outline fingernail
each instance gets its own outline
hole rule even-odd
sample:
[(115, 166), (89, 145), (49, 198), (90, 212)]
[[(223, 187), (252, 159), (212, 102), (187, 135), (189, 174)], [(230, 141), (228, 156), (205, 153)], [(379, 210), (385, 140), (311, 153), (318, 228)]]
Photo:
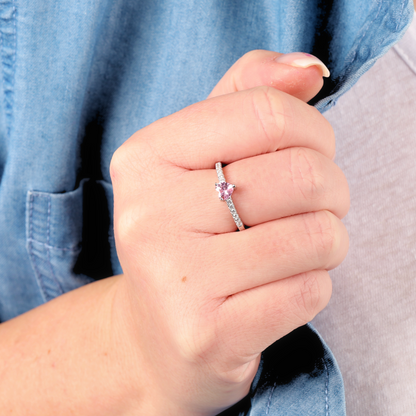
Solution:
[(330, 77), (330, 72), (323, 62), (316, 57), (312, 55), (306, 53), (300, 52), (295, 52), (293, 53), (285, 54), (280, 56), (275, 60), (276, 62), (286, 64), (294, 67), (307, 68), (311, 66), (318, 66), (321, 70), (324, 77)]

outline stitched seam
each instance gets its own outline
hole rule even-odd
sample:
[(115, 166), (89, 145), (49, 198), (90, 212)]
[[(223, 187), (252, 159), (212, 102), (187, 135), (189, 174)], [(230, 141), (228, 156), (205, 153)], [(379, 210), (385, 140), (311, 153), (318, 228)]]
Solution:
[(29, 240), (33, 240), (33, 223), (32, 219), (33, 215), (33, 202), (34, 198), (33, 193), (30, 194), (29, 205)]
[(30, 194), (29, 205), (29, 231), (28, 248), (29, 254), (36, 277), (40, 287), (42, 296), (45, 301), (47, 301), (46, 292), (41, 275), (37, 267), (35, 256), (33, 252), (32, 243), (34, 241), (32, 237), (33, 237), (33, 206), (34, 198), (33, 194)]
[[(359, 47), (373, 22), (377, 20), (379, 16), (381, 10), (382, 4), (382, 2), (380, 2), (379, 8), (376, 16), (371, 22), (368, 26), (364, 34), (362, 35), (357, 44), (357, 48), (355, 49), (354, 56), (351, 60), (351, 62), (355, 60)], [(385, 36), (376, 44), (376, 48), (378, 48), (385, 40), (387, 36)], [(402, 7), (401, 14), (402, 16), (405, 8), (405, 0), (403, 0), (401, 4), (402, 4)], [(396, 26), (396, 32), (398, 31), (399, 27), (400, 19), (398, 19), (398, 22)]]
[[(5, 83), (4, 76), (4, 69), (3, 71), (3, 83), (2, 88), (3, 86), (4, 99), (4, 101), (6, 112), (7, 110), (6, 94), (4, 84)], [(0, 29), (0, 48), (2, 52), (4, 48), (3, 41), (3, 33)], [(1, 57), (3, 58), (3, 56)], [(3, 59), (1, 60), (3, 61)], [(7, 123), (7, 120), (6, 121)]]
[[(368, 26), (366, 31), (359, 41), (356, 48), (355, 47), (354, 55), (350, 61), (350, 65), (356, 58), (358, 49), (364, 37), (368, 31), (370, 26)], [(379, 41), (374, 45), (373, 50), (378, 49), (385, 41), (388, 37), (390, 33), (390, 31), (387, 35), (386, 33), (385, 36), (379, 39)], [(381, 0), (380, 5), (377, 14), (377, 15), (371, 22), (371, 26), (378, 17), (381, 9), (382, 2)], [(405, 6), (406, 0), (403, 0), (401, 4), (402, 4), (401, 16), (402, 16), (405, 9)], [(398, 31), (400, 19), (398, 19), (398, 22), (395, 28), (397, 33), (397, 31)], [(357, 75), (361, 73), (360, 77), (363, 73), (362, 70), (357, 73)], [(373, 57), (372, 56), (373, 63), (375, 58)], [(349, 85), (351, 85), (351, 82), (349, 82)]]
[(50, 238), (50, 227), (51, 207), (51, 198), (49, 194), (48, 201), (48, 206), (47, 227), (47, 245), (43, 247), (45, 247), (47, 254), (47, 258), (49, 267), (51, 274), (51, 276), (55, 282), (58, 288), (62, 295), (64, 293), (61, 287), (61, 286), (56, 278), (52, 264), (50, 258), (50, 251), (49, 249), (50, 245), (49, 246)]
[[(406, 4), (405, 0), (403, 0), (402, 3), (402, 9), (400, 14), (402, 18), (405, 8), (405, 4)], [(399, 27), (399, 23), (401, 19), (398, 19), (397, 22), (396, 28), (396, 32), (398, 31)]]
[(374, 21), (376, 21), (380, 13), (382, 5), (382, 2), (380, 2), (378, 12), (377, 10), (377, 14), (375, 17), (371, 22), (371, 23), (367, 25), (367, 28), (364, 33), (359, 40), (358, 40), (356, 49), (355, 50), (354, 56), (351, 61), (354, 61), (357, 55), (359, 47), (367, 33), (369, 29), (372, 25)]
[(46, 289), (44, 285), (43, 280), (41, 277), (42, 276), (37, 267), (36, 262), (35, 256), (33, 253), (32, 246), (32, 242), (31, 240), (28, 244), (29, 249), (29, 253), (36, 277), (41, 289), (41, 293), (44, 300), (44, 301), (48, 301), (48, 299), (46, 296)]
[(328, 395), (329, 377), (329, 372), (326, 364), (324, 358), (323, 361), (324, 367), (326, 371), (326, 375), (325, 392), (325, 404), (326, 416), (329, 416), (329, 402)]
[(269, 396), (266, 412), (266, 415), (270, 414), (269, 413), (271, 402), (272, 396), (276, 386), (276, 382), (275, 382)]
[[(377, 48), (382, 44), (383, 44), (386, 39), (388, 35), (388, 33), (384, 38), (380, 39), (380, 40), (377, 44)], [(401, 17), (402, 17), (405, 7), (406, 0), (403, 0), (402, 3)], [(395, 28), (396, 32), (398, 31), (401, 18), (399, 19), (397, 19), (397, 24)], [(379, 13), (381, 8), (381, 4), (380, 2), (380, 6)], [(377, 16), (378, 18), (378, 15)]]
[(1, 48), (2, 70), (4, 102), (7, 135), (10, 137), (13, 116), (14, 94), (15, 70), (17, 39), (17, 31), (16, 18), (17, 10), (14, 0), (3, 4), (1, 9), (2, 15), (0, 16)]
[(49, 246), (45, 243), (39, 241), (35, 239), (30, 238), (29, 237), (28, 242), (33, 242), (37, 244), (41, 245), (50, 250), (72, 251), (76, 251), (80, 249), (81, 243), (73, 247), (67, 248), (62, 248), (54, 246)]
[[(47, 243), (40, 242), (33, 237), (33, 219), (32, 221), (33, 213), (34, 199), (34, 195), (31, 191), (29, 202), (29, 235), (28, 242), (32, 243), (33, 242), (43, 246), (48, 250), (54, 249), (52, 250), (73, 251), (77, 251), (81, 244), (79, 244), (73, 247), (65, 248), (58, 247), (50, 245), (50, 225), (51, 203), (51, 196), (39, 193), (38, 192), (37, 197), (48, 198), (48, 214), (47, 225), (48, 229), (47, 234)], [(48, 255), (49, 257), (49, 252)]]
[[(64, 292), (60, 284), (56, 278), (50, 259), (50, 249), (54, 248), (47, 244), (36, 241), (33, 237), (33, 222), (34, 200), (34, 196), (31, 192), (29, 200), (29, 229), (28, 248), (29, 254), (35, 274), (41, 290), (42, 295), (45, 301), (47, 301), (53, 298), (45, 286), (44, 282), (44, 278), (51, 280), (54, 282), (60, 294), (63, 294)], [(51, 276), (45, 276), (41, 274), (37, 266), (36, 257), (33, 251), (33, 244), (34, 242), (41, 245), (45, 248), (47, 255), (47, 260), (51, 274)], [(48, 200), (47, 235), (47, 241), (49, 244), (50, 238), (50, 227), (51, 205), (51, 199), (49, 195)]]
[(47, 214), (48, 212), (47, 219), (47, 244), (49, 247), (50, 237), (50, 225), (51, 207), (51, 198), (49, 195), (48, 200), (48, 209)]

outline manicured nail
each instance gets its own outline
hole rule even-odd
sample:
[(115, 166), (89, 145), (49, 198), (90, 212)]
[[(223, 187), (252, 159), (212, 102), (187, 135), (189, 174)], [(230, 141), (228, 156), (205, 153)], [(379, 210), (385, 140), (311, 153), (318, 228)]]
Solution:
[(323, 62), (314, 56), (306, 53), (298, 52), (293, 53), (285, 54), (280, 56), (275, 60), (276, 62), (286, 64), (294, 67), (307, 68), (311, 66), (318, 66), (321, 70), (324, 77), (330, 77), (330, 72)]

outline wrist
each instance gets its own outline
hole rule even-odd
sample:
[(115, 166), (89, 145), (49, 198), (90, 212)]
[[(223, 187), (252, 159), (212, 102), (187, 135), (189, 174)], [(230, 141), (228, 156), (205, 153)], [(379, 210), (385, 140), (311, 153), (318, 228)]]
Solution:
[(65, 415), (76, 414), (81, 416), (104, 415), (129, 415), (127, 407), (133, 397), (137, 396), (137, 391), (132, 390), (131, 377), (127, 370), (133, 367), (124, 365), (128, 360), (124, 355), (126, 351), (121, 339), (121, 326), (115, 318), (113, 306), (120, 278), (112, 277), (83, 287), (61, 296), (27, 313), (0, 325), (0, 411), (1, 415), (11, 411), (17, 415)]
[[(214, 370), (201, 364), (198, 360), (191, 359), (182, 353), (155, 318), (155, 314), (150, 312), (145, 306), (144, 298), (153, 298), (148, 294), (144, 294), (145, 289), (138, 291), (132, 279), (124, 275), (120, 282), (114, 304), (115, 319), (121, 339), (119, 343), (125, 349), (132, 348), (131, 352), (124, 350), (122, 357), (131, 357), (131, 361), (123, 363), (122, 367), (128, 368), (132, 385), (138, 386), (135, 399), (131, 401), (130, 412), (125, 415), (153, 415), (168, 414), (174, 416), (214, 416), (241, 400), (249, 391), (251, 382), (255, 375), (259, 364), (260, 356), (257, 357), (242, 370), (235, 374), (216, 375)], [(131, 368), (135, 369), (135, 374), (131, 373)], [(159, 306), (163, 314), (163, 305)], [(181, 332), (179, 327), (174, 330)], [(159, 301), (154, 298), (154, 304)]]

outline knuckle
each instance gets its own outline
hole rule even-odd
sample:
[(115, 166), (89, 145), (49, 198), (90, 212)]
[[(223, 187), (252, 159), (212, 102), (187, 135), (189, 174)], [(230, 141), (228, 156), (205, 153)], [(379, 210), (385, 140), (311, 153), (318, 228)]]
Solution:
[(245, 53), (240, 59), (241, 62), (243, 63), (247, 63), (257, 59), (258, 58), (263, 56), (265, 52), (265, 51), (260, 49), (256, 49)]
[(320, 166), (320, 162), (315, 152), (305, 148), (291, 148), (289, 155), (289, 169), (290, 177), (293, 187), (304, 196), (305, 199), (310, 200), (314, 200), (322, 198), (325, 190), (325, 177), (320, 173), (322, 170)]
[(263, 86), (252, 89), (251, 100), (251, 107), (254, 118), (257, 123), (258, 130), (267, 144), (265, 151), (270, 152), (276, 151), (279, 146), (277, 138), (284, 136), (286, 125), (286, 110), (283, 101), (278, 96), (278, 92), (272, 87)]
[(136, 184), (143, 184), (148, 177), (147, 173), (152, 171), (157, 161), (157, 156), (154, 154), (153, 149), (149, 144), (149, 142), (139, 130), (113, 153), (110, 163), (110, 176), (114, 186), (122, 184), (130, 188)]
[[(319, 110), (309, 105), (307, 109), (308, 113), (308, 125), (304, 125), (305, 128), (312, 128), (315, 132), (319, 132), (319, 151), (327, 157), (332, 158), (335, 156), (335, 149), (336, 145), (335, 134), (332, 126), (328, 120), (321, 114)], [(320, 126), (318, 131), (317, 126)]]
[(347, 179), (344, 173), (340, 170), (341, 172), (341, 183), (338, 187), (339, 189), (343, 189), (345, 191), (341, 194), (344, 198), (343, 210), (342, 210), (340, 218), (341, 219), (347, 214), (350, 208), (351, 200), (349, 186)]
[(135, 140), (134, 144), (128, 140), (117, 149), (114, 153), (111, 160), (110, 165), (110, 173), (112, 180), (118, 181), (129, 173), (135, 170), (135, 166), (139, 163), (142, 158), (139, 157), (140, 151), (139, 146), (140, 148), (140, 142)]
[[(328, 122), (325, 118), (323, 119), (327, 122), (325, 124), (328, 132), (327, 133), (328, 137), (330, 138), (329, 142), (330, 150), (329, 152), (332, 159), (335, 158), (336, 150), (336, 144), (335, 133), (333, 128), (329, 121)], [(318, 111), (320, 110), (315, 110)]]
[(122, 161), (123, 157), (123, 153), (122, 148), (118, 148), (114, 153), (111, 158), (109, 170), (110, 170), (110, 176), (112, 180), (113, 183), (117, 182), (121, 173), (124, 162)]
[(138, 215), (136, 215), (135, 210), (129, 209), (125, 209), (123, 212), (115, 216), (114, 221), (114, 232), (116, 241), (121, 244), (128, 246), (132, 244), (137, 237), (137, 233), (136, 233), (138, 221)]
[(309, 273), (304, 273), (298, 276), (298, 287), (296, 293), (293, 297), (292, 304), (295, 310), (295, 315), (303, 322), (309, 322), (319, 311), (322, 297), (318, 274), (311, 272)]
[(338, 226), (334, 215), (328, 211), (325, 210), (307, 214), (304, 216), (307, 235), (318, 260), (320, 265), (324, 266), (330, 263), (333, 256), (337, 249), (338, 244), (337, 243)]
[[(244, 54), (231, 68), (229, 72), (231, 76), (231, 84), (234, 91), (241, 91), (249, 89), (259, 85), (263, 85), (263, 81), (259, 80), (264, 78), (262, 76), (264, 70), (271, 61), (271, 57), (275, 58), (277, 54), (266, 50), (256, 49), (257, 50), (252, 50)], [(266, 85), (273, 85), (270, 83)]]
[(315, 107), (311, 107), (311, 111), (314, 111), (316, 114), (316, 119), (319, 119), (321, 128), (321, 136), (326, 138), (325, 142), (326, 146), (325, 153), (328, 157), (333, 158), (335, 157), (336, 148), (336, 144), (335, 133), (333, 128), (331, 124)]
[(197, 313), (193, 320), (195, 322), (185, 322), (181, 332), (174, 334), (174, 341), (177, 346), (182, 358), (187, 361), (196, 363), (206, 360), (208, 361), (213, 352), (216, 348), (218, 344), (218, 340), (213, 331), (207, 330), (203, 331), (199, 329), (201, 326), (200, 318)]

